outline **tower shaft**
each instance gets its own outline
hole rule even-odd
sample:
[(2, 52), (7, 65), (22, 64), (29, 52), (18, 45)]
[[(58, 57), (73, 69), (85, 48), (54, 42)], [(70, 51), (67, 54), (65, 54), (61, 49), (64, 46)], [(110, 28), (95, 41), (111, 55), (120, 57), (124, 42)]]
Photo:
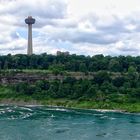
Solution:
[(27, 53), (28, 55), (32, 55), (33, 51), (32, 44), (32, 24), (28, 24), (28, 46)]

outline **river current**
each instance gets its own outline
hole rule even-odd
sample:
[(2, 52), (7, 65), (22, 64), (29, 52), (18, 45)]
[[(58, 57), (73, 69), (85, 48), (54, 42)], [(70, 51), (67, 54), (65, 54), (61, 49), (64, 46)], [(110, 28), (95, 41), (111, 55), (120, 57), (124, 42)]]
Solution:
[(140, 140), (140, 114), (119, 113), (113, 112), (98, 111), (90, 110), (86, 110), (70, 109), (50, 107), (20, 106), (4, 106), (0, 105), (0, 140)]

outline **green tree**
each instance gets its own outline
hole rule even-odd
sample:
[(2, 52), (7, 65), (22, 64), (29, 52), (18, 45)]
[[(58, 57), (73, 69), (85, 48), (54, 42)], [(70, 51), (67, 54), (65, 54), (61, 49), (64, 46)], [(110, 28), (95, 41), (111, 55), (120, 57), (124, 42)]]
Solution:
[(79, 67), (79, 71), (83, 72), (87, 72), (87, 68), (85, 63), (81, 63)]
[(117, 78), (113, 79), (113, 85), (117, 87), (119, 87), (123, 86), (124, 82), (125, 82), (125, 78), (123, 77), (115, 77)]
[(111, 78), (110, 78), (109, 74), (105, 71), (101, 71), (97, 73), (94, 77), (94, 82), (100, 85), (104, 82), (106, 81), (110, 81)]
[(122, 71), (122, 67), (117, 59), (112, 59), (109, 64), (109, 70), (115, 72), (121, 72)]

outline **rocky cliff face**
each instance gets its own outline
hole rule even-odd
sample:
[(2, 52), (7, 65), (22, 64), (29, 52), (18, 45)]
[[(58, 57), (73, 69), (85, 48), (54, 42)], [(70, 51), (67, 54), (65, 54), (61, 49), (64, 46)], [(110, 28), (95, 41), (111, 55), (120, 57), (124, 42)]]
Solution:
[(81, 73), (76, 75), (77, 74), (71, 74), (73, 73), (66, 75), (62, 75), (58, 74), (60, 75), (48, 74), (36, 74), (38, 73), (34, 74), (22, 73), (17, 73), (19, 74), (9, 75), (0, 75), (0, 84), (13, 84), (21, 82), (26, 82), (33, 83), (39, 80), (46, 80), (50, 81), (54, 80), (58, 80), (62, 81), (68, 77), (73, 77), (77, 79), (77, 80), (80, 79), (91, 79), (94, 77), (90, 75), (86, 75), (83, 73), (82, 75)]

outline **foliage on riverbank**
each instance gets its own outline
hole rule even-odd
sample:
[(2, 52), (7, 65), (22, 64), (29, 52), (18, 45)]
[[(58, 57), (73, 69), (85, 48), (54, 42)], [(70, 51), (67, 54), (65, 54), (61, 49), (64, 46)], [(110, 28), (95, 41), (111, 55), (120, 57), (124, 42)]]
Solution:
[[(121, 109), (126, 110), (131, 112), (133, 111), (140, 112), (140, 104), (139, 106), (140, 98), (140, 57), (122, 56), (115, 57), (99, 55), (94, 56), (72, 55), (49, 55), (45, 54), (28, 56), (19, 54), (15, 55), (10, 55), (5, 56), (0, 56), (0, 99), (16, 99), (28, 101), (31, 100), (35, 100), (40, 101), (44, 104), (60, 105), (64, 106), (82, 108), (100, 108), (117, 109)], [(44, 78), (46, 75), (46, 79)]]
[[(9, 85), (1, 85), (0, 88), (0, 100), (11, 99), (11, 100), (15, 100), (15, 102), (22, 100), (26, 102), (29, 102), (33, 100), (45, 105), (59, 106), (70, 107), (80, 108), (93, 109), (106, 109), (125, 110), (131, 112), (140, 112), (140, 95), (139, 88), (125, 88), (122, 86), (116, 86), (116, 81), (113, 85), (113, 80), (106, 81), (101, 84), (97, 84), (94, 79), (90, 80), (84, 79), (77, 80), (74, 78), (69, 78), (71, 77), (67, 78), (63, 81), (55, 80), (50, 82), (44, 80), (40, 80), (34, 83), (28, 83), (22, 82), (17, 84)], [(103, 74), (102, 77), (103, 79)], [(120, 83), (120, 78), (119, 81)]]

